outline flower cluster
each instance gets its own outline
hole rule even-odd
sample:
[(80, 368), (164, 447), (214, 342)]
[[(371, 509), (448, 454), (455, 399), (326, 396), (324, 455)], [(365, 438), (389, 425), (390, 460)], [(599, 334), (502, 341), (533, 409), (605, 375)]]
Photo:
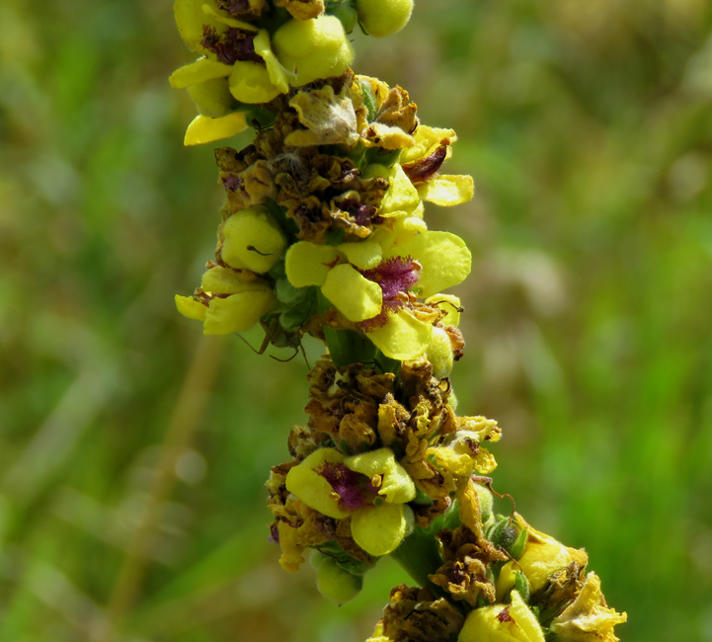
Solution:
[(530, 527), (519, 514), (496, 515), (490, 475), (497, 465), (487, 445), (500, 439), (498, 423), (483, 417), (458, 416), (449, 375), (464, 349), (458, 297), (445, 291), (463, 281), (470, 272), (471, 255), (464, 241), (450, 232), (430, 230), (424, 219), (425, 203), (451, 207), (471, 199), (474, 191), (471, 177), (441, 173), (457, 139), (454, 131), (421, 124), (415, 104), (405, 90), (350, 70), (354, 52), (346, 35), (357, 26), (379, 38), (401, 30), (411, 16), (412, 0), (175, 0), (175, 16), (182, 39), (200, 58), (172, 73), (172, 86), (188, 89), (200, 112), (187, 128), (186, 145), (223, 140), (253, 126), (253, 142), (243, 149), (221, 146), (214, 152), (225, 194), (215, 253), (192, 296), (175, 296), (181, 314), (202, 322), (205, 334), (231, 334), (262, 324), (268, 344), (297, 347), (306, 333), (323, 341), (328, 351), (309, 373), (308, 422), (291, 430), (288, 440), (290, 460), (273, 468), (267, 484), (272, 515), (271, 536), (281, 549), (280, 565), (294, 572), (310, 554), (321, 593), (342, 604), (359, 592), (363, 576), (381, 556), (393, 555), (420, 586), (396, 588), (370, 642), (455, 641), (617, 640), (612, 628), (626, 617), (607, 607), (596, 574), (586, 572), (588, 556)]

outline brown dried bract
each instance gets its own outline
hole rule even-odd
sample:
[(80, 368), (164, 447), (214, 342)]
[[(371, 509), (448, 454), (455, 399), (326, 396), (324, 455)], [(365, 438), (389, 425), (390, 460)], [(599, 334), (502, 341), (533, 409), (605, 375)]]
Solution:
[(402, 584), (392, 590), (389, 603), (385, 609), (383, 619), (383, 633), (394, 642), (455, 642), (464, 622), (464, 615), (444, 598), (435, 599), (429, 590), (408, 587)]

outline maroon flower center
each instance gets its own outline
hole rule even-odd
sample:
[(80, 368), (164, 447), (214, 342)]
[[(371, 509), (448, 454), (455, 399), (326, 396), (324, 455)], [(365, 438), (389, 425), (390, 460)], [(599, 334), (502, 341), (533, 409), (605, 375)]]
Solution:
[(353, 511), (373, 504), (374, 500), (378, 495), (379, 486), (374, 486), (367, 476), (349, 469), (346, 465), (339, 463), (325, 462), (316, 472), (325, 478), (339, 496), (339, 505), (343, 510)]
[(254, 34), (244, 30), (230, 27), (220, 33), (214, 28), (204, 24), (201, 45), (216, 55), (218, 61), (231, 66), (238, 60), (244, 61), (263, 62), (262, 58), (256, 54), (254, 47)]
[(363, 276), (370, 280), (375, 282), (381, 287), (383, 303), (381, 312), (376, 316), (361, 323), (361, 327), (366, 331), (382, 326), (386, 323), (388, 314), (395, 312), (402, 307), (404, 302), (401, 294), (413, 288), (419, 279), (422, 267), (418, 261), (410, 257), (393, 257), (384, 261), (376, 268), (362, 272)]

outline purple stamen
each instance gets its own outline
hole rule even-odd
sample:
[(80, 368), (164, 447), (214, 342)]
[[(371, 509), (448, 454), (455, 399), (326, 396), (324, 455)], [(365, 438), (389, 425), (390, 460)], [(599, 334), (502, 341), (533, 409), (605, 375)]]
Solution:
[(378, 494), (379, 486), (374, 486), (369, 478), (364, 475), (351, 470), (345, 464), (326, 462), (316, 472), (326, 479), (340, 498), (339, 504), (342, 509), (352, 511), (371, 505)]

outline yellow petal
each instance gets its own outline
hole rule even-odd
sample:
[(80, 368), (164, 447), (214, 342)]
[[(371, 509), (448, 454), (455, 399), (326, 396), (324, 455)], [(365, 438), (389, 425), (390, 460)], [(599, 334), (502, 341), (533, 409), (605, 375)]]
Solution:
[(378, 315), (382, 306), (382, 290), (378, 284), (367, 279), (349, 264), (340, 264), (331, 269), (328, 273), (321, 290), (324, 295), (349, 321), (360, 322)]
[(245, 130), (248, 126), (244, 113), (240, 112), (234, 112), (219, 118), (211, 118), (201, 115), (196, 116), (187, 127), (184, 140), (184, 145), (188, 146), (209, 143), (218, 140), (231, 137)]
[(288, 248), (285, 259), (285, 267), (286, 275), (291, 285), (298, 288), (316, 285), (322, 285), (326, 279), (327, 275), (339, 257), (337, 249), (333, 246), (321, 245), (306, 241), (298, 241)]
[(237, 60), (234, 64), (229, 81), (230, 92), (236, 100), (249, 104), (261, 104), (269, 102), (282, 92), (272, 83), (266, 67), (258, 62)]
[(205, 318), (207, 311), (207, 306), (206, 306), (192, 298), (175, 294), (174, 299), (176, 307), (179, 313), (186, 318), (203, 321)]
[(513, 617), (516, 623), (522, 630), (526, 636), (526, 639), (535, 642), (544, 642), (544, 636), (540, 625), (535, 615), (529, 608), (520, 595), (518, 591), (512, 590), (511, 595), (510, 617)]
[(390, 553), (398, 547), (405, 535), (407, 527), (407, 522), (403, 510), (402, 504), (385, 503), (379, 506), (368, 507), (360, 509), (352, 514), (351, 523), (351, 534), (356, 544), (372, 556), (382, 556)]
[(258, 55), (264, 60), (269, 78), (271, 82), (281, 94), (289, 91), (289, 86), (287, 74), (284, 68), (279, 61), (272, 50), (269, 37), (269, 33), (263, 29), (258, 32), (253, 41), (255, 52)]
[(209, 16), (218, 22), (227, 26), (252, 32), (258, 31), (258, 28), (247, 22), (241, 21), (225, 15), (219, 12), (212, 6), (206, 2), (203, 2), (202, 6), (202, 10), (205, 15)]
[(467, 202), (473, 198), (474, 194), (474, 183), (472, 177), (468, 175), (436, 175), (422, 184), (418, 190), (420, 197), (424, 200), (439, 206), (446, 207), (453, 206)]
[(194, 51), (200, 53), (208, 53), (204, 46), (201, 44), (204, 36), (204, 25), (219, 32), (224, 31), (225, 27), (213, 17), (207, 16), (203, 10), (203, 6), (204, 0), (175, 0), (173, 8), (176, 24), (181, 37), (189, 48)]
[(421, 296), (428, 297), (449, 287), (456, 285), (464, 280), (471, 271), (471, 255), (464, 241), (457, 236), (448, 232), (438, 231), (428, 231), (411, 237), (403, 242), (399, 241), (393, 244), (386, 254), (386, 258), (393, 256), (409, 256), (418, 260), (421, 264), (423, 269), (416, 287), (421, 290)]
[(214, 266), (206, 271), (202, 276), (201, 287), (205, 292), (216, 294), (232, 294), (240, 292), (249, 291), (261, 290), (265, 287), (264, 282), (257, 281), (253, 279), (247, 279), (238, 272), (232, 269), (221, 266)]
[(381, 263), (382, 257), (381, 247), (377, 242), (370, 240), (364, 241), (343, 243), (337, 246), (337, 249), (344, 254), (349, 262), (361, 270), (367, 270), (375, 268)]
[(588, 554), (582, 549), (577, 549), (566, 546), (554, 538), (542, 532), (535, 529), (525, 522), (521, 515), (516, 515), (521, 527), (526, 527), (528, 531), (528, 538), (524, 553), (519, 560), (519, 567), (526, 576), (530, 583), (532, 592), (536, 592), (545, 586), (550, 576), (574, 563), (579, 567), (585, 567), (588, 562)]
[(409, 212), (415, 210), (420, 202), (420, 197), (419, 193), (403, 170), (400, 164), (396, 163), (393, 168), (392, 172), (389, 176), (390, 184), (389, 188), (383, 198), (379, 210), (379, 214), (383, 214), (398, 211), (402, 211)]
[(372, 479), (377, 476), (382, 477), (379, 495), (383, 495), (388, 503), (405, 503), (414, 499), (416, 495), (416, 489), (413, 481), (406, 471), (395, 459), (393, 451), (388, 448), (383, 448), (373, 451), (369, 451), (346, 458), (344, 462), (347, 467)]
[(202, 57), (191, 63), (182, 66), (175, 70), (169, 77), (169, 83), (173, 88), (180, 89), (212, 79), (229, 76), (232, 70), (232, 66), (204, 57)]
[(460, 298), (454, 295), (438, 293), (425, 299), (425, 303), (438, 306), (446, 315), (439, 321), (445, 325), (459, 326), (461, 303)]
[(428, 347), (432, 331), (432, 325), (418, 320), (405, 310), (401, 310), (394, 314), (389, 315), (386, 324), (367, 333), (368, 338), (389, 358), (399, 360), (407, 360), (414, 359), (423, 354)]
[(322, 448), (315, 451), (307, 457), (299, 464), (288, 471), (286, 479), (286, 489), (311, 508), (329, 517), (340, 519), (344, 518), (350, 514), (339, 507), (337, 496), (332, 487), (326, 479), (315, 471), (325, 463), (342, 463), (344, 458), (340, 452), (332, 448)]
[[(414, 134), (415, 145), (402, 152), (400, 162), (406, 164), (427, 157), (438, 147), (444, 139), (448, 139), (453, 144), (457, 139), (456, 132), (452, 129), (435, 128), (420, 124), (417, 128)], [(451, 148), (448, 148), (448, 158), (451, 153)]]
[(204, 333), (221, 335), (236, 332), (242, 332), (250, 329), (271, 306), (275, 300), (271, 290), (265, 287), (259, 290), (236, 293), (224, 298), (218, 297), (211, 299), (204, 322)]

